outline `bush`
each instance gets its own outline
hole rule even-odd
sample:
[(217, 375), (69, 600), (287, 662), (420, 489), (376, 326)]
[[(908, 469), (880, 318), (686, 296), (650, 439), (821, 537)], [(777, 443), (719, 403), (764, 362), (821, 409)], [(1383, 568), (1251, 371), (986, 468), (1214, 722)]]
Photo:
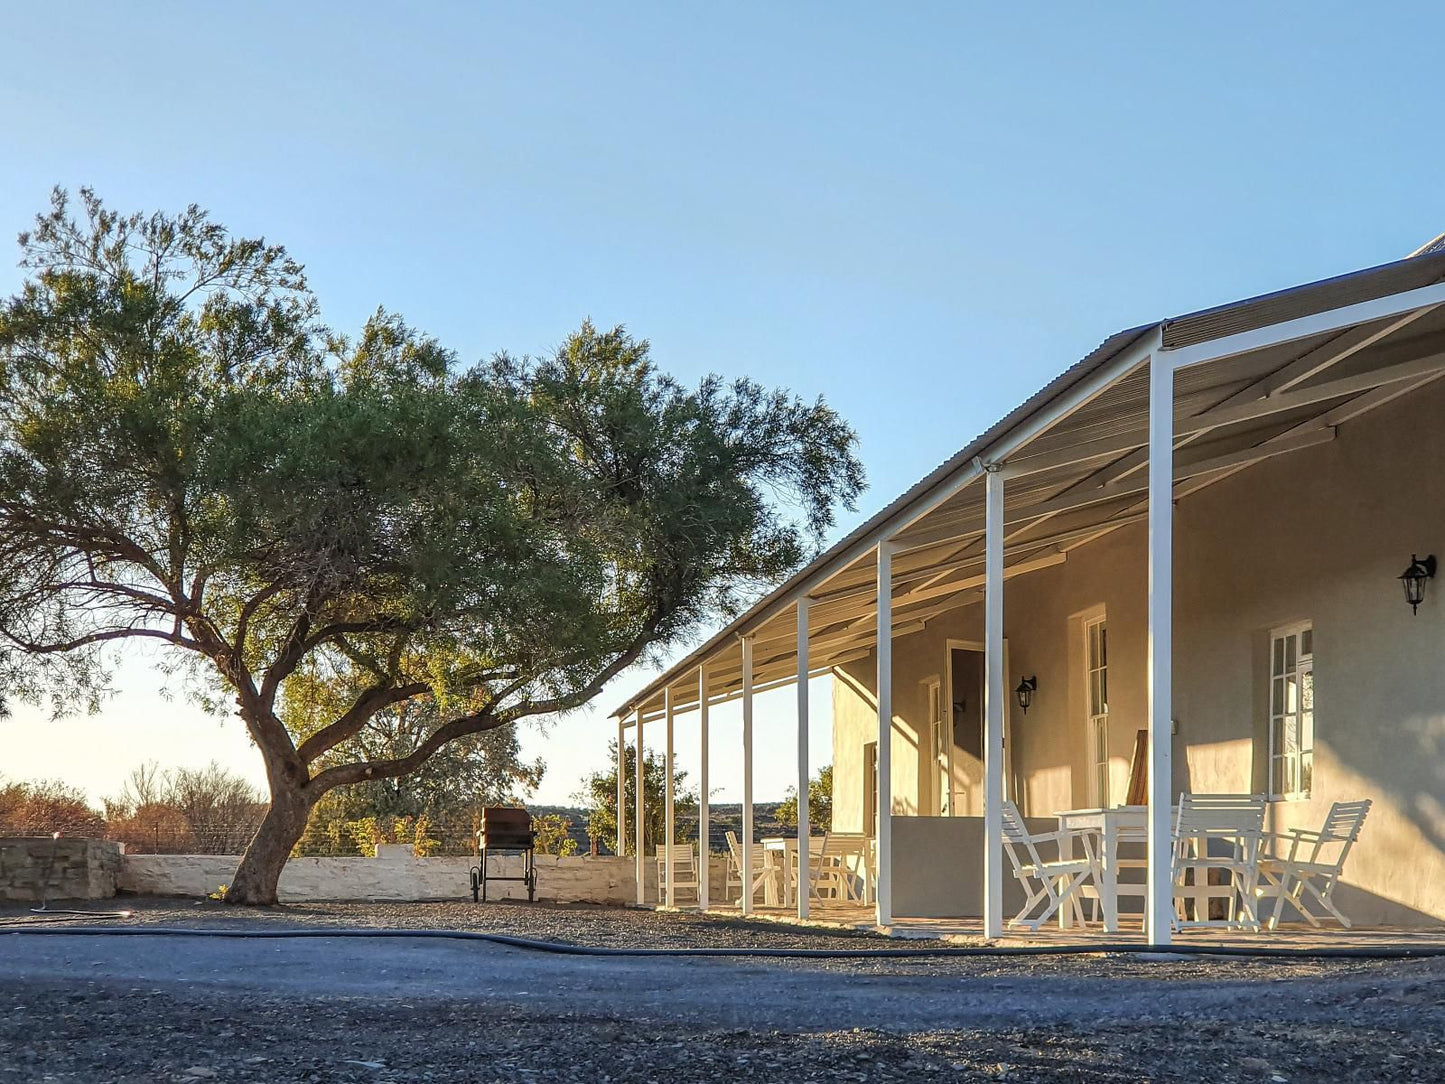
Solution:
[(576, 840), (570, 838), (571, 819), (559, 814), (546, 814), (532, 818), (532, 827), (535, 834), (535, 849), (537, 853), (564, 856), (575, 855), (578, 849)]
[(106, 826), (104, 815), (90, 807), (83, 792), (60, 781), (40, 781), (31, 783), (0, 783), (0, 835), (47, 836), (56, 833), (71, 837), (104, 838)]

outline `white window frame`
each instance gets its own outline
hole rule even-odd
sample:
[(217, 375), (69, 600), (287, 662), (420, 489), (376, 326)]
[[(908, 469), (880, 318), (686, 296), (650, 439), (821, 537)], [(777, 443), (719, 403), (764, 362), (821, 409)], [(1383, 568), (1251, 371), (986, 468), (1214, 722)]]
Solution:
[[(1269, 646), (1267, 704), (1267, 735), (1266, 790), (1271, 801), (1297, 801), (1309, 799), (1312, 787), (1304, 784), (1306, 766), (1313, 782), (1315, 720), (1314, 716), (1313, 627), (1312, 621), (1301, 621), (1269, 630)], [(1291, 725), (1295, 730), (1294, 751), (1278, 748), (1278, 740)], [(1285, 787), (1277, 787), (1276, 761), (1284, 766)], [(1295, 648), (1293, 667), (1289, 665), (1288, 642), (1292, 637)], [(1309, 703), (1306, 708), (1303, 692), (1308, 677)], [(1303, 652), (1305, 634), (1310, 636), (1310, 652)], [(1292, 678), (1295, 699), (1291, 705), (1288, 695)], [(1278, 644), (1280, 663), (1276, 662)]]
[[(1107, 613), (1100, 607), (1082, 615), (1083, 655), (1083, 679), (1086, 755), (1086, 770), (1088, 782), (1089, 805), (1099, 808), (1108, 808), (1110, 803), (1110, 785), (1111, 763), (1108, 741), (1108, 704)], [(1097, 667), (1092, 652), (1092, 632), (1096, 627), (1103, 630), (1103, 649)], [(1095, 712), (1094, 679), (1099, 674), (1102, 689), (1101, 712)]]
[(951, 717), (946, 720), (943, 699), (943, 682), (939, 675), (932, 675), (922, 682), (929, 737), (928, 747), (931, 759), (931, 776), (933, 783), (931, 801), (933, 816), (950, 816), (952, 767), (952, 732)]

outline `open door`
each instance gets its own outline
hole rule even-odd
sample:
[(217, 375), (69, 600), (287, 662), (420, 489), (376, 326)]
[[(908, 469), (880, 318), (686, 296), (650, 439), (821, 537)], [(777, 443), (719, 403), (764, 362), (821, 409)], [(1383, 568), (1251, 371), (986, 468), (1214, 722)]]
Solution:
[[(952, 788), (949, 806), (952, 815), (982, 817), (984, 813), (984, 698), (986, 675), (984, 645), (951, 639), (948, 643), (947, 689), (952, 721), (953, 741), (951, 773)], [(1011, 711), (1006, 687), (1004, 718), (1005, 761), (1003, 775), (1006, 798), (1013, 795), (1011, 755)], [(1004, 650), (1005, 670), (1008, 675), (1008, 648), (1005, 640)]]

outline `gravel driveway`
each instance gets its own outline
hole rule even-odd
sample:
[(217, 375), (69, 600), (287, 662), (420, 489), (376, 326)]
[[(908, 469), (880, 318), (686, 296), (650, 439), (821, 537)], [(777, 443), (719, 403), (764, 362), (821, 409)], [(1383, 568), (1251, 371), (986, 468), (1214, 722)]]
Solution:
[[(44, 1081), (553, 1081), (737, 1080), (1434, 1081), (1445, 1079), (1445, 960), (1380, 963), (1272, 963), (1203, 959), (1151, 962), (1113, 957), (840, 961), (644, 958), (605, 959), (547, 955), (473, 942), (421, 940), (267, 940), (78, 936), (8, 936), (0, 928), (0, 1081)], [(306, 926), (462, 927), (591, 944), (677, 944), (877, 946), (882, 938), (774, 924), (588, 907), (330, 904), (254, 913), (142, 900), (132, 924), (281, 928)], [(0, 926), (34, 917), (10, 907), (0, 911)]]

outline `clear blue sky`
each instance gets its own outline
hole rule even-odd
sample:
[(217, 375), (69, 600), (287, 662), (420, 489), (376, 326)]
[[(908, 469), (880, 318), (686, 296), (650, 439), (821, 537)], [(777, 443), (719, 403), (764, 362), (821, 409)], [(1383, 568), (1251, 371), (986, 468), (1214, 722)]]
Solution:
[[(713, 370), (825, 395), (857, 428), (872, 484), (860, 514), (875, 510), (1115, 329), (1398, 257), (1445, 228), (1438, 52), (1445, 20), (1437, 5), (1286, 4), (1142, 5), (599, 5), (560, 4), (407, 8), (366, 4), (42, 5), (9, 9), (0, 49), (0, 234), (24, 229), (54, 184), (91, 186), (124, 210), (202, 204), (235, 230), (281, 240), (305, 263), (330, 323), (351, 330), (382, 303), (471, 358), (498, 350), (545, 351), (586, 317), (650, 337), (660, 363), (688, 381)], [(237, 722), (221, 725), (161, 696), (152, 658), (136, 653), (121, 667), (122, 694), (100, 718), (52, 725), (25, 711), (0, 727), (0, 774), (65, 777), (103, 795), (140, 759), (194, 765), (217, 755), (259, 780), (260, 767)], [(648, 675), (622, 677), (597, 706), (525, 741), (551, 763), (540, 799), (563, 802), (601, 758), (611, 728), (599, 718)], [(792, 777), (791, 739), (780, 733), (756, 773), (759, 798), (777, 797)], [(723, 715), (713, 756), (723, 800), (738, 795), (734, 725)], [(760, 721), (789, 726), (786, 696), (760, 707)], [(0, 292), (21, 281), (10, 258), (0, 261)], [(687, 765), (696, 754), (685, 725), (678, 744)], [(814, 741), (825, 763), (828, 731), (823, 717)]]

